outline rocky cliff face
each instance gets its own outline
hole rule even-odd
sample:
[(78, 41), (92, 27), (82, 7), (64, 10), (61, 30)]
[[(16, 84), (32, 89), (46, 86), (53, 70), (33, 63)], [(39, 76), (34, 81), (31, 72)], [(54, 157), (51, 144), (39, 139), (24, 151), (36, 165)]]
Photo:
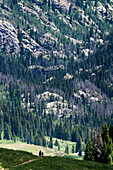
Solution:
[(10, 53), (14, 53), (18, 54), (19, 50), (19, 41), (17, 37), (17, 31), (11, 23), (4, 20), (0, 20), (0, 48), (4, 50), (6, 50)]
[[(3, 44), (11, 47), (14, 43), (14, 47), (18, 52), (18, 42), (17, 37), (18, 25), (20, 25), (20, 29), (23, 35), (22, 42), (25, 48), (29, 49), (34, 54), (35, 54), (37, 58), (39, 54), (48, 55), (48, 59), (51, 58), (51, 51), (53, 51), (54, 56), (58, 58), (63, 58), (69, 56), (73, 56), (75, 59), (83, 55), (87, 57), (90, 54), (96, 51), (97, 46), (101, 45), (103, 43), (103, 39), (110, 29), (112, 22), (113, 2), (111, 1), (108, 3), (102, 3), (100, 0), (96, 5), (94, 1), (90, 1), (90, 3), (86, 1), (81, 5), (80, 5), (69, 0), (61, 1), (54, 0), (56, 1), (52, 1), (44, 3), (44, 1), (33, 1), (32, 3), (20, 1), (13, 8), (11, 3), (2, 5), (1, 1), (1, 17), (4, 22), (0, 22), (2, 31), (0, 29), (1, 35), (1, 45), (3, 48)], [(17, 11), (17, 14), (14, 14), (15, 7)], [(7, 32), (7, 37), (5, 33), (3, 35), (2, 32)], [(14, 42), (10, 39), (14, 38)]]

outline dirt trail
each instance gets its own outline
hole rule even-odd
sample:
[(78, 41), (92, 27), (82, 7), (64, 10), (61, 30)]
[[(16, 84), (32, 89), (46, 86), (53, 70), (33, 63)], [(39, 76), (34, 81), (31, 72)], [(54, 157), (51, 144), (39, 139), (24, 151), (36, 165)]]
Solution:
[[(14, 166), (12, 167), (17, 167), (28, 163), (32, 162), (41, 158), (42, 157), (40, 157), (36, 159), (32, 159), (28, 161), (22, 163)], [(3, 170), (7, 170), (7, 168), (3, 168)]]
[(28, 161), (22, 163), (15, 166), (12, 167), (16, 167), (29, 163), (39, 159), (40, 158), (36, 159), (32, 159)]

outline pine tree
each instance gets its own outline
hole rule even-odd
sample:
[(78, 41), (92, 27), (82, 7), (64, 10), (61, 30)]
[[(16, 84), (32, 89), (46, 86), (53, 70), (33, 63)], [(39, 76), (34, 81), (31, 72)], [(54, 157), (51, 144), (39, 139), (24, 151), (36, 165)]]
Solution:
[(45, 148), (46, 146), (46, 139), (44, 137), (42, 143)]
[(81, 136), (77, 142), (76, 149), (77, 152), (83, 149), (82, 140)]
[(30, 144), (33, 144), (33, 131), (31, 129), (30, 134)]
[(65, 153), (69, 154), (69, 149), (68, 144), (65, 148)]
[[(20, 30), (20, 28), (18, 28), (18, 37), (20, 44), (22, 42), (22, 38), (23, 36)], [(19, 26), (18, 25), (18, 27), (19, 27)]]
[(0, 111), (0, 141), (2, 138), (2, 134), (4, 130), (4, 124), (3, 117), (3, 113), (4, 112)]
[(16, 142), (16, 135), (14, 133), (13, 138), (15, 144)]
[(77, 142), (79, 139), (79, 134), (78, 129), (77, 127), (75, 131), (73, 128), (71, 135), (71, 141), (73, 142)]
[(27, 144), (31, 143), (30, 142), (30, 132), (27, 132)]
[(35, 145), (39, 145), (42, 146), (42, 141), (40, 135), (36, 135), (34, 139), (34, 143)]
[(110, 163), (112, 162), (111, 152), (112, 154), (112, 143), (111, 138), (108, 145), (105, 141), (103, 144), (102, 150), (101, 161), (103, 163), (107, 163), (105, 164)]
[(19, 130), (19, 135), (20, 139), (24, 140), (23, 139), (23, 129), (21, 124), (20, 123)]
[(70, 15), (72, 10), (72, 4), (70, 4), (69, 10), (68, 14)]
[(103, 144), (104, 142), (107, 143), (109, 142), (109, 131), (107, 127), (107, 126), (106, 122), (103, 126), (102, 133), (102, 138)]
[(50, 7), (51, 3), (51, 2), (52, 1), (48, 0), (48, 7)]
[(50, 137), (49, 148), (53, 148), (53, 145), (52, 136)]
[(112, 140), (113, 143), (113, 125), (111, 123), (110, 125), (109, 132), (109, 136)]
[(47, 3), (47, 0), (43, 0), (44, 5), (48, 4)]
[(4, 139), (10, 140), (12, 135), (11, 136), (11, 131), (9, 126), (6, 122), (5, 124), (4, 133)]
[(112, 147), (112, 140), (109, 136), (109, 131), (107, 127), (107, 126), (106, 122), (103, 126), (102, 133), (103, 146), (102, 149), (101, 162), (104, 163), (111, 163), (111, 159)]
[(94, 150), (93, 145), (91, 139), (88, 139), (85, 152), (84, 160), (94, 161)]
[(57, 140), (56, 138), (55, 143), (54, 145), (56, 146), (60, 145), (59, 144)]
[(75, 153), (74, 145), (72, 145), (72, 153)]
[(60, 151), (60, 145), (58, 143), (58, 151)]
[(95, 0), (95, 6), (97, 6), (97, 2), (99, 1)]
[(23, 131), (23, 134), (24, 142), (27, 142), (27, 126), (26, 123)]

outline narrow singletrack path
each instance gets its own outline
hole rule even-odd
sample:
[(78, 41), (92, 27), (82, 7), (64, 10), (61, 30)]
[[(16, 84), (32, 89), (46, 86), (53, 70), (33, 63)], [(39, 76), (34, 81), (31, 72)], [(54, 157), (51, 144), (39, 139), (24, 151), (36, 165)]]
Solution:
[(17, 167), (22, 165), (27, 164), (36, 160), (40, 159), (42, 157), (40, 157), (36, 159), (32, 159), (22, 163), (14, 166), (12, 167)]

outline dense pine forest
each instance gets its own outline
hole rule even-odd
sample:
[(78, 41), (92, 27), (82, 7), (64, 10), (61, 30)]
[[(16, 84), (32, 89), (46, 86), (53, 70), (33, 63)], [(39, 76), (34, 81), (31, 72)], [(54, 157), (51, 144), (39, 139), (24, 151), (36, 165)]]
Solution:
[[(14, 140), (18, 139), (29, 144), (33, 144), (52, 148), (52, 138), (55, 137), (59, 139), (68, 140), (77, 143), (76, 150), (80, 156), (82, 151), (86, 151), (84, 159), (107, 163), (112, 162), (113, 116), (113, 26), (113, 2), (108, 0), (92, 1), (87, 0), (83, 1), (69, 0), (65, 0), (63, 5), (62, 0), (57, 1), (45, 0), (33, 0), (27, 1), (15, 0), (1, 0), (0, 3), (0, 139)], [(95, 142), (98, 135), (100, 144), (100, 154), (96, 152)], [(46, 136), (50, 136), (50, 142), (46, 142)], [(66, 152), (68, 153), (68, 148)]]

